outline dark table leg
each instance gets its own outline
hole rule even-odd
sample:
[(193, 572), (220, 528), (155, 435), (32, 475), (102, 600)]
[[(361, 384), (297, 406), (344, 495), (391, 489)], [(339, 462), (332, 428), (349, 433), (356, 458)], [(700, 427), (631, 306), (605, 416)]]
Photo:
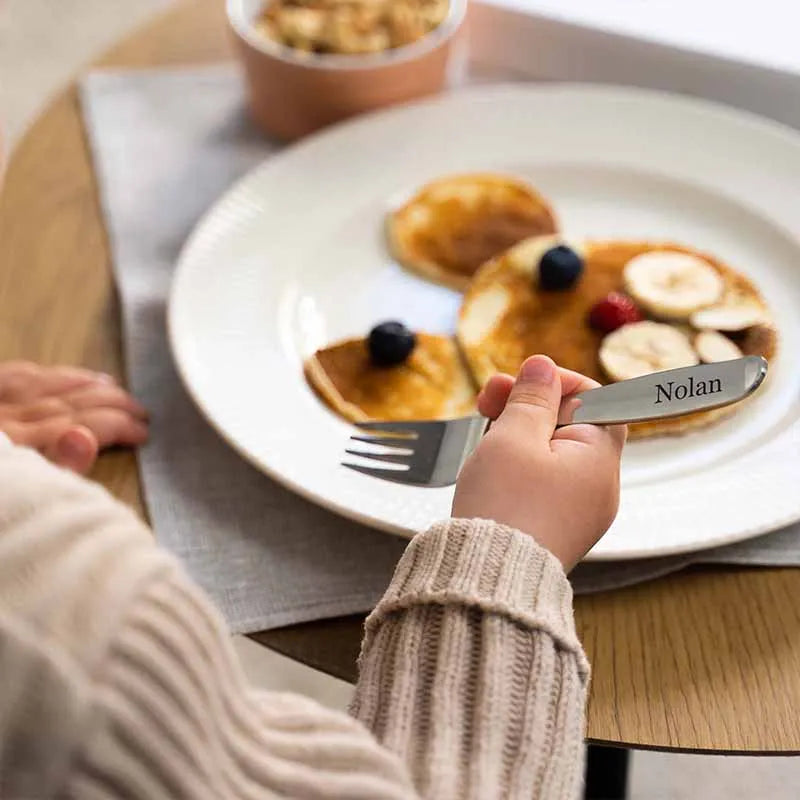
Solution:
[(587, 755), (585, 789), (584, 796), (585, 800), (624, 800), (627, 796), (629, 753), (628, 749), (594, 745), (589, 745)]

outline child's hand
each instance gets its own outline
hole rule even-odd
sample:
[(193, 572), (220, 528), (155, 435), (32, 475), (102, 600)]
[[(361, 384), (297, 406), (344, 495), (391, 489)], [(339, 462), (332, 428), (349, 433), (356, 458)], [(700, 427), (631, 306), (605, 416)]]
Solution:
[(14, 361), (0, 363), (0, 429), (12, 442), (36, 449), (55, 463), (81, 473), (88, 472), (96, 459), (99, 449), (114, 445), (139, 445), (147, 439), (147, 414), (144, 408), (108, 376), (73, 367), (44, 367), (30, 362)]
[(458, 480), (453, 506), (453, 517), (490, 519), (522, 530), (552, 552), (569, 571), (608, 529), (618, 509), (620, 456), (626, 435), (626, 426), (598, 426), (581, 424), (555, 429), (561, 397), (600, 385), (572, 371), (560, 369), (546, 356), (533, 356), (525, 362), (516, 381), (508, 375), (497, 375), (486, 384), (479, 398), (479, 408), (484, 415), (496, 420), (464, 467)]

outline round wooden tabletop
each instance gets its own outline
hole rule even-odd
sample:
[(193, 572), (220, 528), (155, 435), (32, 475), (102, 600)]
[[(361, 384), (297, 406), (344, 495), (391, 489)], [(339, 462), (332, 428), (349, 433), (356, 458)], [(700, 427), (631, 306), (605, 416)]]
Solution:
[[(800, 569), (736, 569), (694, 570), (624, 590), (577, 598), (577, 625), (593, 667), (587, 732), (591, 740), (636, 747), (757, 753), (800, 753)], [(54, 100), (13, 152), (0, 202), (0, 359), (24, 357), (46, 363), (76, 363), (121, 375), (118, 310), (110, 274), (108, 249), (74, 84)], [(215, 61), (231, 57), (221, 0), (194, 0), (182, 3), (121, 43), (96, 63), (106, 67), (147, 67)], [(344, 679), (354, 680), (362, 619), (352, 617), (301, 625), (255, 635), (264, 645)], [(118, 497), (143, 512), (134, 456), (126, 451), (103, 454), (92, 475)]]

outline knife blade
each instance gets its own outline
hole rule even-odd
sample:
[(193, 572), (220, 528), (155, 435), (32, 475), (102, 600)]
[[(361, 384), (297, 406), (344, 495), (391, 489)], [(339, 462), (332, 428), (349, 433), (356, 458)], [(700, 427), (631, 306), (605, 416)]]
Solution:
[(746, 356), (729, 361), (698, 365), (653, 373), (578, 393), (562, 401), (558, 421), (559, 426), (581, 423), (612, 424), (653, 420), (722, 407), (737, 402), (754, 392), (762, 383), (767, 373), (767, 360), (758, 356)]

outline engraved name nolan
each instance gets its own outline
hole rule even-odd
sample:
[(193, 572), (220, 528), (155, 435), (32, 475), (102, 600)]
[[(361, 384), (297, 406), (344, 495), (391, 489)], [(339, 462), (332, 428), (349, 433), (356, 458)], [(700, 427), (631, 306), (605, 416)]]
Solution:
[(701, 380), (695, 381), (691, 375), (686, 382), (677, 384), (673, 381), (669, 381), (665, 384), (661, 383), (656, 384), (656, 397), (655, 404), (659, 404), (663, 401), (682, 400), (689, 398), (722, 392), (722, 384), (720, 378), (714, 378), (707, 380)]

